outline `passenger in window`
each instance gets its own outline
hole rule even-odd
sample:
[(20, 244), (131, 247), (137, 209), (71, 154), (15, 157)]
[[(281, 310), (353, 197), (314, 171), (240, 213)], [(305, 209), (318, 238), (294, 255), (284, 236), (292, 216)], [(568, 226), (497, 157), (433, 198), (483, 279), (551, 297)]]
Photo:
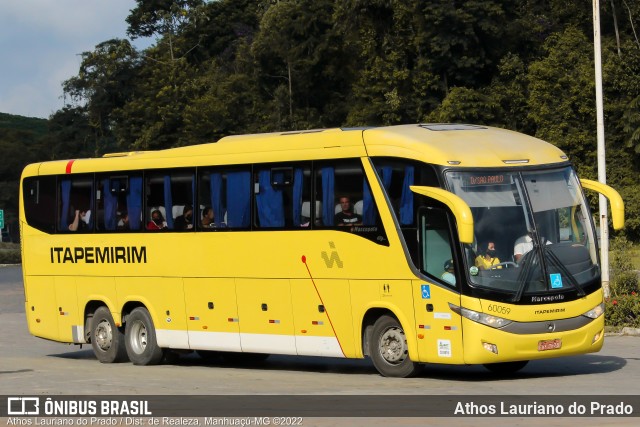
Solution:
[(454, 264), (452, 259), (445, 261), (444, 266), (444, 272), (441, 276), (442, 279), (446, 282), (452, 285), (456, 285), (456, 279), (454, 273), (455, 273)]
[(69, 224), (68, 229), (71, 231), (82, 231), (87, 229), (88, 225), (89, 215), (87, 215), (88, 211), (89, 210), (84, 209), (80, 210), (75, 210), (75, 215), (73, 221)]
[(213, 209), (208, 206), (203, 209), (202, 219), (201, 223), (204, 228), (214, 228), (215, 226)]
[(189, 205), (186, 205), (183, 210), (183, 214), (175, 218), (174, 222), (174, 226), (175, 230), (188, 230), (193, 229), (193, 207)]
[(353, 226), (362, 224), (362, 217), (354, 212), (351, 202), (349, 197), (344, 196), (339, 199), (339, 202), (342, 210), (334, 215), (334, 224), (338, 226)]
[(117, 225), (117, 229), (123, 231), (129, 230), (129, 219), (128, 212), (125, 211), (121, 213), (120, 218)]
[(156, 209), (152, 211), (151, 217), (151, 221), (148, 222), (147, 226), (147, 230), (167, 230), (167, 224), (162, 215), (160, 211)]
[(495, 265), (500, 264), (500, 260), (496, 256), (495, 242), (488, 242), (486, 247), (482, 253), (475, 259), (475, 266), (481, 269), (489, 269)]

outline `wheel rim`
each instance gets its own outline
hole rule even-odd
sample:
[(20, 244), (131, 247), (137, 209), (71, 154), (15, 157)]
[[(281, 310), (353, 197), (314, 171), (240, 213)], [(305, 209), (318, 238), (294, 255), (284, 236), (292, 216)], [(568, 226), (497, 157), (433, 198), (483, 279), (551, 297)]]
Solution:
[(141, 354), (145, 351), (148, 341), (147, 327), (141, 322), (137, 321), (132, 325), (131, 330), (131, 335), (130, 342), (131, 346), (135, 353)]
[(95, 329), (94, 334), (95, 341), (99, 349), (103, 351), (108, 351), (111, 347), (113, 339), (113, 334), (111, 325), (109, 321), (103, 318), (98, 324)]
[(384, 361), (390, 364), (395, 365), (402, 363), (406, 359), (408, 351), (404, 332), (401, 328), (395, 327), (387, 329), (381, 336), (379, 342), (379, 351)]

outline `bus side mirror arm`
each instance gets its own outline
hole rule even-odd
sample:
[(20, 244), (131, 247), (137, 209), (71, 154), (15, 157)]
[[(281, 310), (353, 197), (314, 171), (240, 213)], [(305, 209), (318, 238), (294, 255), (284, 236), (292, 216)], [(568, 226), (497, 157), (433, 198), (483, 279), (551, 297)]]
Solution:
[(580, 179), (581, 185), (585, 188), (595, 191), (605, 196), (609, 201), (611, 207), (613, 227), (616, 231), (624, 227), (624, 203), (619, 193), (611, 187), (605, 184), (596, 181), (585, 179)]
[(474, 239), (474, 231), (473, 216), (470, 208), (462, 198), (450, 192), (440, 188), (425, 186), (409, 186), (412, 192), (437, 200), (443, 203), (452, 211), (457, 223), (459, 239), (461, 243), (465, 243), (472, 244)]

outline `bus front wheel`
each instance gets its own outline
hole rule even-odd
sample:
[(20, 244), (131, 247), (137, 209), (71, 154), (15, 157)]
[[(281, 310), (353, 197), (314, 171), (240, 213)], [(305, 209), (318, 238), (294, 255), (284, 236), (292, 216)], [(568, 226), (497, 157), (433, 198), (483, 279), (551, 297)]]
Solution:
[(381, 375), (388, 377), (410, 377), (415, 375), (421, 370), (421, 365), (413, 362), (409, 359), (408, 347), (405, 334), (398, 320), (391, 316), (387, 315), (383, 315), (374, 324), (369, 343), (369, 353), (375, 367)]
[(91, 334), (90, 336), (92, 349), (97, 359), (102, 363), (112, 363), (123, 362), (127, 360), (127, 354), (124, 341), (124, 335), (121, 330), (115, 323), (109, 309), (104, 306), (100, 306), (94, 313), (91, 320)]
[(155, 365), (161, 363), (163, 356), (163, 350), (157, 345), (156, 334), (152, 319), (147, 309), (142, 307), (138, 307), (133, 310), (127, 318), (125, 332), (126, 351), (132, 363), (136, 365)]

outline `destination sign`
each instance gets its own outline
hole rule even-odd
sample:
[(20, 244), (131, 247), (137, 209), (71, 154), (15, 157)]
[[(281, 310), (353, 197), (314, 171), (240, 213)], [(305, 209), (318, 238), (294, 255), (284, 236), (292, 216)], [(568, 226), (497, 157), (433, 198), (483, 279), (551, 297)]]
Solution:
[(479, 186), (502, 185), (507, 185), (511, 183), (509, 175), (501, 174), (465, 174), (462, 176), (463, 180), (463, 185), (468, 187), (471, 186)]

